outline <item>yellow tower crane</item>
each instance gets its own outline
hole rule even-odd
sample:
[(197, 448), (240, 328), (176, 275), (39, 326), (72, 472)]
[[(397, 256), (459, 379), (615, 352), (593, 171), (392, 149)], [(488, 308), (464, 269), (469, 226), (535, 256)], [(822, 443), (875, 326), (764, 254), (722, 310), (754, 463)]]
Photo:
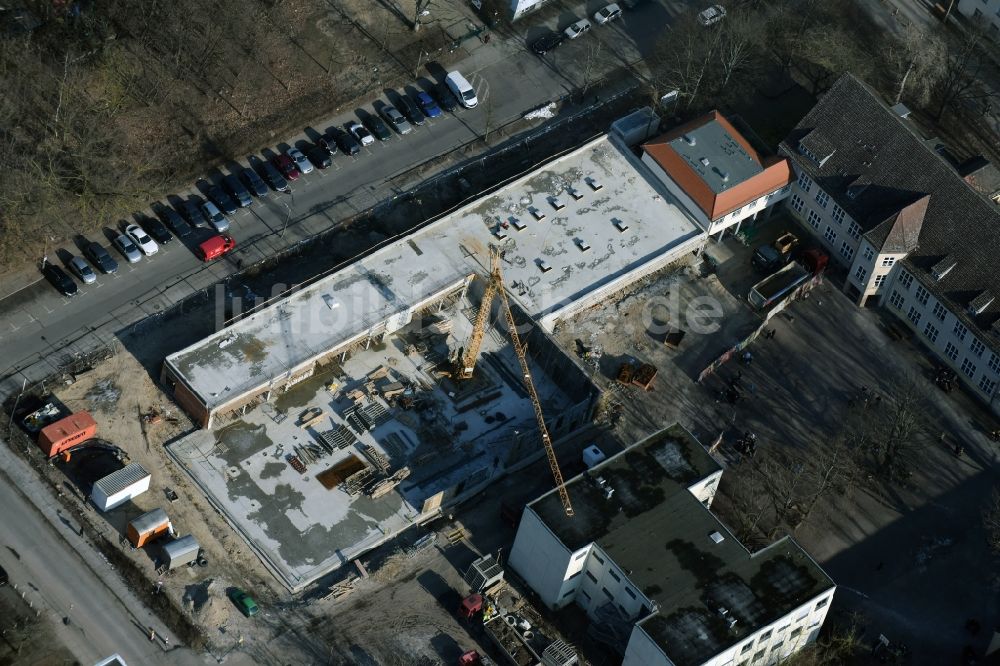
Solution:
[(501, 256), (498, 248), (491, 246), (490, 251), (491, 266), (489, 279), (478, 311), (474, 321), (473, 330), (465, 350), (460, 359), (457, 375), (465, 380), (472, 377), (485, 332), (485, 328), (489, 315), (494, 297), (500, 295), (513, 347), (521, 367), (523, 380), (531, 400), (542, 441), (553, 477), (564, 509), (567, 516), (573, 516), (574, 512), (545, 422), (539, 398), (532, 379), (526, 353), (519, 336), (508, 297), (505, 289), (501, 265)]

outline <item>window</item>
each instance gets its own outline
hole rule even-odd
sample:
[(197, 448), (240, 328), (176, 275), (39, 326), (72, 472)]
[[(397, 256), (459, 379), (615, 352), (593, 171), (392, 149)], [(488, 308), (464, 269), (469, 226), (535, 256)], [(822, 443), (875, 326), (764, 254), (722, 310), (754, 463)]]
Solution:
[(766, 650), (760, 650), (753, 655), (753, 661), (757, 661), (761, 659), (765, 656), (766, 652)]
[(960, 322), (956, 322), (954, 329), (954, 334), (959, 340), (964, 342), (967, 334), (969, 330)]
[(922, 305), (926, 305), (928, 301), (929, 293), (922, 285), (918, 285), (915, 294), (916, 300)]
[(824, 233), (824, 237), (828, 242), (832, 244), (836, 242), (837, 235), (836, 231), (831, 226), (827, 226)]
[(939, 333), (938, 329), (929, 322), (925, 325), (924, 334), (930, 341), (930, 342), (935, 343), (937, 339)]
[(613, 599), (614, 598), (612, 594), (606, 587), (602, 587), (602, 591), (609, 599)]
[(763, 633), (762, 633), (758, 639), (758, 642), (764, 642), (768, 641), (771, 637), (772, 633), (772, 630), (768, 630)]
[(850, 241), (844, 240), (841, 246), (840, 252), (843, 257), (849, 262), (852, 260), (855, 252), (854, 248), (850, 245)]
[(617, 604), (618, 607), (623, 615), (627, 617), (630, 615), (623, 605), (619, 604)]
[(889, 267), (893, 266), (895, 262), (895, 257), (883, 257), (881, 264), (884, 267)]
[(600, 564), (603, 565), (605, 564), (605, 560), (595, 551), (593, 555), (594, 559)]
[(828, 597), (819, 601), (816, 605), (814, 609), (815, 610), (817, 611), (823, 608), (827, 605), (829, 601), (829, 597)]
[(852, 221), (848, 229), (848, 235), (855, 240), (859, 240), (861, 233), (861, 228), (857, 223)]
[(903, 288), (909, 290), (912, 284), (913, 278), (912, 274), (904, 270), (900, 272), (899, 281)]
[(991, 353), (990, 361), (989, 361), (988, 365), (991, 370), (996, 373), (1000, 373), (1000, 356), (994, 353)]
[(801, 213), (802, 211), (804, 202), (797, 194), (793, 194), (790, 199), (792, 208), (797, 212)]
[(945, 351), (945, 355), (953, 362), (957, 359), (958, 351), (957, 347), (949, 341), (946, 346)]
[(578, 560), (583, 557), (586, 556), (588, 551), (585, 550), (578, 553), (573, 557), (574, 560)]
[(825, 192), (819, 189), (816, 194), (815, 199), (817, 203), (821, 209), (826, 209), (829, 201), (829, 195)]
[(977, 357), (981, 358), (985, 349), (985, 345), (977, 338), (973, 337), (970, 346), (970, 352)]
[(813, 210), (809, 208), (808, 215), (808, 221), (814, 228), (818, 229), (820, 225), (820, 216)]
[(866, 245), (863, 252), (863, 255), (866, 261), (872, 261), (874, 257), (874, 249), (870, 246)]
[(845, 214), (844, 210), (838, 205), (834, 204), (832, 211), (832, 216), (833, 220), (839, 224), (843, 222)]
[(779, 641), (774, 644), (770, 648), (772, 652), (777, 650), (783, 645), (783, 641)]
[(940, 321), (944, 321), (946, 317), (947, 311), (945, 307), (940, 303), (936, 303), (933, 309), (933, 315), (937, 317)]
[(735, 219), (743, 210), (743, 207), (741, 207), (735, 210), (730, 214), (731, 218)]
[(621, 582), (620, 576), (613, 570), (609, 570), (609, 574), (611, 578), (615, 580), (617, 582)]
[(875, 276), (874, 282), (874, 288), (880, 288), (884, 282), (887, 276), (884, 274)]
[(636, 599), (636, 595), (634, 591), (630, 588), (626, 586), (624, 589), (626, 594), (632, 598), (632, 599)]
[(976, 371), (976, 366), (970, 358), (966, 357), (963, 361), (961, 368), (962, 372), (971, 378), (975, 375)]
[(798, 636), (802, 631), (802, 627), (798, 627), (796, 628), (790, 632), (790, 638), (794, 638)]
[(579, 576), (583, 573), (583, 572), (582, 568), (581, 570), (576, 572), (570, 576), (566, 581), (571, 580)]
[(586, 575), (591, 581), (596, 583), (597, 579), (591, 572), (587, 571)]
[(753, 642), (751, 641), (744, 645), (741, 650), (740, 655), (745, 654), (751, 650), (753, 646)]
[(897, 310), (901, 310), (904, 302), (904, 299), (901, 294), (897, 293), (899, 292), (894, 290), (889, 300), (890, 304), (894, 306)]
[(997, 385), (997, 381), (990, 380), (988, 376), (984, 374), (981, 379), (978, 385), (981, 391), (982, 391), (988, 396), (992, 396), (995, 390)]
[(580, 590), (582, 591), (580, 593), (587, 603), (589, 603), (592, 599), (590, 595), (585, 591)]
[(561, 598), (564, 599), (569, 596), (570, 596), (575, 593), (576, 589), (571, 589), (564, 593)]
[(919, 323), (922, 315), (915, 306), (910, 308), (907, 317), (916, 327)]
[(867, 274), (867, 269), (863, 266), (858, 266), (855, 276), (856, 280), (860, 283), (864, 284)]
[(801, 190), (806, 193), (810, 192), (812, 186), (812, 182), (808, 175), (804, 172), (799, 174), (797, 182)]

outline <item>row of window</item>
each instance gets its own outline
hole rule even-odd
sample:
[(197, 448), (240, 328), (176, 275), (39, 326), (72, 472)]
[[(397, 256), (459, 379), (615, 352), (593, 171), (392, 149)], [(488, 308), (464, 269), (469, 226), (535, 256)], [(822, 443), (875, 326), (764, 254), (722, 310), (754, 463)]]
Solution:
[[(792, 624), (787, 624), (777, 630), (777, 641), (768, 648), (764, 647), (753, 654), (750, 659), (739, 662), (738, 666), (742, 666), (762, 659), (768, 651), (774, 652), (784, 645), (784, 633)], [(740, 655), (746, 655), (755, 645), (760, 647), (765, 643), (770, 640), (774, 632), (770, 629), (760, 634), (756, 641), (752, 640), (741, 646)], [(793, 641), (799, 637), (803, 630), (803, 626), (796, 626), (788, 635), (788, 639)], [(816, 603), (814, 610), (819, 611), (829, 603), (829, 596)], [(808, 616), (810, 611), (806, 610), (797, 617), (795, 622), (800, 622)], [(819, 621), (815, 621), (811, 626), (816, 626)]]

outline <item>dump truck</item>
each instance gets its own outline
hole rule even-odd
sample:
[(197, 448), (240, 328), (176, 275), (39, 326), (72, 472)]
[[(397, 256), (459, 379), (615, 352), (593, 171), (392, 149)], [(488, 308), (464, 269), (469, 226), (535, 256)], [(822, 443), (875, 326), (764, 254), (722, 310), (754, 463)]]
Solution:
[(752, 263), (755, 268), (764, 271), (772, 271), (788, 263), (791, 259), (793, 250), (798, 246), (800, 240), (793, 234), (787, 231), (769, 244), (758, 247), (752, 257)]
[(826, 266), (828, 259), (826, 255), (816, 249), (804, 251), (798, 261), (790, 263), (779, 271), (755, 284), (751, 289), (748, 295), (748, 300), (753, 307), (758, 310), (764, 310), (768, 309), (809, 279), (821, 273)]

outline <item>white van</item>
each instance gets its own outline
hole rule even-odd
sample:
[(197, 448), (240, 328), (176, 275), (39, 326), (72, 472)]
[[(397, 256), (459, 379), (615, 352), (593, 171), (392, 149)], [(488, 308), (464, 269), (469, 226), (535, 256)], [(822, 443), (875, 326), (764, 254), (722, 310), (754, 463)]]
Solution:
[(472, 109), (477, 106), (478, 102), (475, 89), (471, 85), (459, 71), (452, 71), (447, 74), (446, 83), (449, 88), (463, 107)]

